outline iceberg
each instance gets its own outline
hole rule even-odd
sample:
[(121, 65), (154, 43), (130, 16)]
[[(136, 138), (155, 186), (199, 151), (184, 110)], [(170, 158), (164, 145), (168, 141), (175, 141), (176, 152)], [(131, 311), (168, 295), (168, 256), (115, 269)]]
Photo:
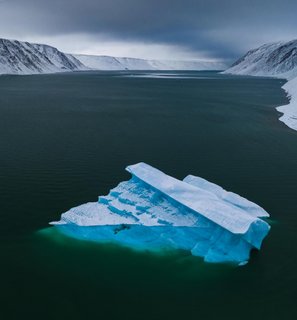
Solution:
[(98, 202), (92, 202), (73, 208), (62, 214), (60, 221), (51, 222), (59, 231), (69, 236), (79, 239), (101, 242), (111, 242), (142, 250), (176, 249), (189, 251), (192, 255), (201, 257), (207, 262), (229, 262), (242, 265), (248, 261), (252, 249), (260, 249), (263, 240), (270, 230), (269, 224), (260, 218), (270, 217), (265, 210), (256, 204), (234, 193), (226, 191), (221, 187), (202, 178), (189, 175), (182, 181), (168, 175), (145, 163), (139, 163), (125, 168), (132, 176), (131, 180), (122, 182), (105, 196), (99, 196)]

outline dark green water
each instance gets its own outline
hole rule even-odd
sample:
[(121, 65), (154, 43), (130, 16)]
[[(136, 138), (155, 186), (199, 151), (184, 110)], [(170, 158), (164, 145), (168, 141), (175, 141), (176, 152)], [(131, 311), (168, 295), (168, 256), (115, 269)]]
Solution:
[[(297, 274), (297, 134), (278, 121), (278, 114), (274, 107), (286, 103), (285, 93), (280, 89), (282, 80), (225, 76), (206, 72), (188, 72), (191, 79), (133, 78), (114, 73), (89, 73), (31, 76), (6, 76), (0, 77), (0, 272), (0, 319), (229, 319), (297, 319)], [(133, 252), (127, 249), (81, 242), (60, 236), (51, 229), (38, 231), (48, 227), (48, 222), (59, 218), (60, 214), (71, 207), (90, 201), (95, 201), (98, 195), (105, 194), (119, 182), (129, 178), (123, 167), (143, 160), (180, 179), (190, 173), (204, 177), (261, 205), (270, 213), (273, 220), (272, 229), (260, 252), (253, 253), (250, 263), (242, 268), (207, 264), (182, 252), (169, 252), (163, 255)]]

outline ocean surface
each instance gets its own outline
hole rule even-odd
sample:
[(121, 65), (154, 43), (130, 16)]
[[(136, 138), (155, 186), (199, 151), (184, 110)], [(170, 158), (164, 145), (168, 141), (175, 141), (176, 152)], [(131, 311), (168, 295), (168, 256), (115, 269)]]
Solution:
[[(0, 276), (0, 320), (19, 319), (165, 319), (253, 319), (286, 320), (297, 319), (297, 132), (290, 129), (278, 120), (279, 114), (274, 107), (287, 103), (286, 94), (281, 88), (285, 81), (274, 79), (228, 76), (210, 72), (91, 72), (67, 74), (27, 76), (0, 76)], [(121, 181), (129, 179), (124, 167), (141, 161), (146, 162), (179, 179), (189, 174), (201, 176), (245, 197), (264, 207), (271, 215), (272, 228), (260, 252), (253, 252), (250, 263), (243, 267), (209, 264), (184, 252), (170, 251), (157, 254), (135, 252), (130, 249), (75, 240), (61, 235), (48, 225), (50, 221), (59, 220), (60, 214), (72, 207), (91, 201), (96, 201), (98, 195), (104, 195)]]

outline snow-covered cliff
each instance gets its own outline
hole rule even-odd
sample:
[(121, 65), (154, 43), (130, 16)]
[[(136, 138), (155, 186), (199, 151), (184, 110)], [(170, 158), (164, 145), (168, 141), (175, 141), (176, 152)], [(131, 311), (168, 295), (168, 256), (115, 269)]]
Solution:
[(245, 55), (235, 62), (230, 68), (224, 72), (227, 73), (243, 75), (266, 76), (272, 76), (282, 78), (291, 79), (297, 76), (297, 40), (286, 42), (279, 42), (270, 44), (266, 44), (256, 49), (248, 51)]
[(28, 74), (49, 73), (71, 71), (76, 71), (86, 69), (86, 67), (78, 60), (73, 56), (64, 54), (55, 48), (47, 45), (37, 44), (33, 44), (26, 42), (22, 42), (15, 40), (0, 39), (0, 74)]
[(283, 87), (287, 92), (290, 99), (290, 103), (284, 106), (278, 107), (277, 110), (283, 113), (283, 116), (279, 119), (292, 129), (297, 130), (297, 40), (293, 40), (288, 42), (279, 42), (270, 44), (266, 44), (256, 49), (250, 51), (237, 61), (228, 69), (224, 73), (229, 74), (276, 77), (286, 79), (289, 81)]
[(84, 65), (94, 70), (224, 70), (226, 66), (223, 62), (217, 61), (211, 61), (195, 60), (191, 61), (149, 60), (133, 58), (119, 57), (106, 56), (86, 55), (74, 55), (77, 59), (81, 61)]
[(223, 70), (226, 66), (223, 62), (213, 61), (172, 61), (150, 60), (131, 58), (118, 58), (109, 56), (76, 55), (70, 54), (66, 54), (53, 47), (42, 44), (35, 44), (14, 40), (0, 39), (0, 74), (28, 74), (51, 73), (71, 71), (94, 70)]

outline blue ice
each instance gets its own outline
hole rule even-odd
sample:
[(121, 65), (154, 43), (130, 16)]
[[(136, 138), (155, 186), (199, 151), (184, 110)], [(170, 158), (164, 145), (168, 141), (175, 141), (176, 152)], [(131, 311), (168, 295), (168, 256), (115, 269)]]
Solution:
[(263, 240), (269, 232), (270, 226), (262, 218), (270, 216), (265, 210), (256, 204), (236, 194), (225, 190), (219, 186), (202, 178), (189, 175), (182, 181), (172, 177), (145, 163), (127, 166), (126, 170), (131, 173), (132, 177), (129, 181), (122, 182), (105, 196), (100, 196), (97, 202), (87, 203), (69, 210), (62, 214), (60, 221), (51, 223), (63, 233), (79, 239), (101, 242), (112, 242), (138, 249), (157, 250), (169, 248), (189, 251), (192, 255), (201, 257), (207, 262), (230, 262), (238, 264), (245, 264), (249, 259), (251, 249), (260, 249)]

